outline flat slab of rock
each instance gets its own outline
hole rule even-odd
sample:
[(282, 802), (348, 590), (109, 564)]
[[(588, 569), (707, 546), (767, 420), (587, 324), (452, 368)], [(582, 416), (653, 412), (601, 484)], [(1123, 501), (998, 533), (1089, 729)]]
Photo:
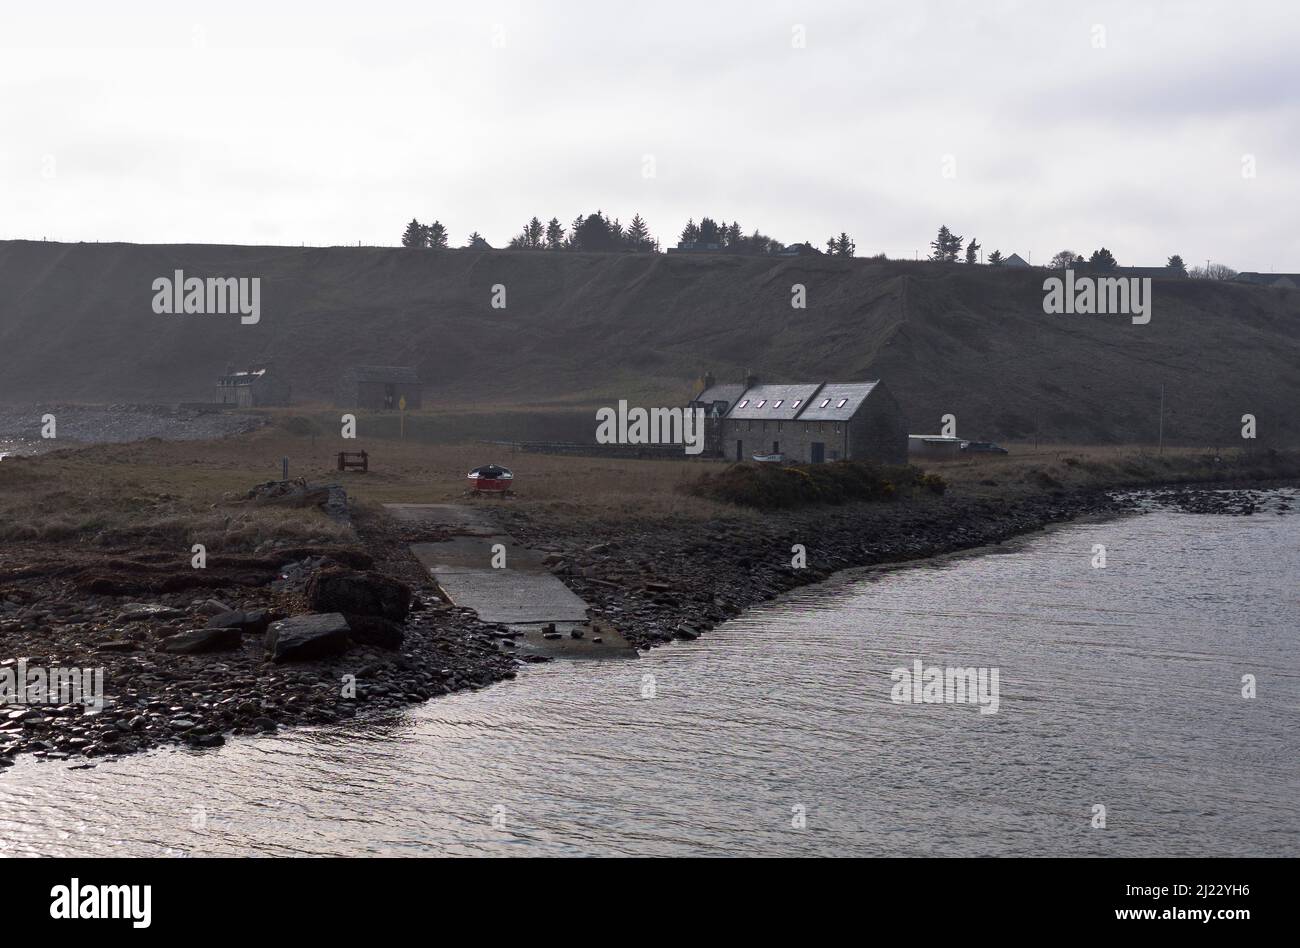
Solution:
[(122, 623), (157, 620), (167, 620), (179, 618), (183, 618), (187, 613), (183, 610), (156, 604), (133, 603), (125, 605), (122, 612), (118, 615), (116, 621)]
[(350, 627), (345, 617), (340, 612), (295, 616), (272, 623), (266, 632), (265, 645), (267, 656), (274, 662), (309, 660), (337, 655), (346, 650), (349, 644)]
[(238, 649), (243, 641), (239, 627), (231, 628), (209, 628), (190, 630), (182, 632), (163, 640), (159, 647), (161, 651), (180, 654), (194, 654)]
[(246, 634), (263, 634), (267, 629), (270, 622), (270, 615), (267, 610), (261, 609), (247, 611), (235, 610), (213, 616), (206, 624), (208, 629), (235, 628)]

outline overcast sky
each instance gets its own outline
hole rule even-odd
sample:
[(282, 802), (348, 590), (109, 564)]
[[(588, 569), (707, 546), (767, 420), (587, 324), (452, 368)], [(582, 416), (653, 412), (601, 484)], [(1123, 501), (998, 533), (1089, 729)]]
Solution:
[(626, 222), (638, 210), (667, 247), (688, 219), (708, 215), (791, 242), (848, 231), (862, 254), (923, 255), (939, 223), (993, 248), (1045, 262), (1055, 250), (1109, 247), (1121, 263), (1158, 264), (1177, 251), (1192, 265), (1208, 257), (1241, 269), (1300, 271), (1300, 9), (1295, 0), (1198, 3), (834, 2), (435, 2), (97, 2), (0, 5), (0, 238), (275, 244), (395, 244), (409, 219), (442, 220), (457, 246), (475, 229), (499, 247), (532, 215), (564, 221), (598, 207)]

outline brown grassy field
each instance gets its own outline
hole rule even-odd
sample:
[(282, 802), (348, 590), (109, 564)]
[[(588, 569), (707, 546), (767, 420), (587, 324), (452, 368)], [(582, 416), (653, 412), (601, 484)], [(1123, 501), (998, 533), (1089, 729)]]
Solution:
[[(509, 505), (548, 519), (622, 521), (672, 516), (699, 519), (759, 516), (752, 511), (685, 494), (681, 489), (705, 472), (723, 470), (725, 462), (701, 460), (633, 460), (512, 453), (509, 447), (472, 442), (444, 445), (375, 438), (344, 442), (332, 435), (296, 433), (308, 429), (288, 414), (253, 434), (212, 441), (170, 442), (160, 440), (65, 449), (32, 458), (13, 458), (0, 462), (0, 539), (11, 545), (64, 543), (97, 547), (138, 546), (179, 550), (199, 541), (214, 551), (251, 551), (269, 541), (309, 544), (354, 540), (350, 528), (329, 520), (317, 510), (252, 506), (243, 497), (253, 485), (280, 478), (282, 459), (288, 458), (290, 477), (343, 484), (360, 511), (373, 514), (379, 504), (457, 502)], [(1264, 455), (1225, 454), (1217, 464), (1205, 450), (1134, 447), (1012, 445), (1011, 455), (924, 464), (947, 482), (950, 493), (1003, 497), (1079, 487), (1117, 487), (1235, 477), (1261, 479), (1296, 474), (1295, 463), (1266, 463)], [(505, 464), (516, 472), (516, 496), (508, 499), (465, 498), (465, 473), (487, 461)], [(371, 466), (369, 473), (335, 471), (335, 454), (344, 444), (349, 451), (367, 450)]]

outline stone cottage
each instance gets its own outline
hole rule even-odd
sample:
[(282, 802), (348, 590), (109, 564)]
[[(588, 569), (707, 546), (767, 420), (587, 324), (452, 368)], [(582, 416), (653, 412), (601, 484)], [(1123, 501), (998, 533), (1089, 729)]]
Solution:
[(780, 454), (796, 463), (819, 463), (838, 460), (871, 460), (886, 463), (903, 463), (907, 458), (908, 435), (899, 404), (880, 380), (845, 383), (820, 382), (785, 384), (760, 384), (752, 376), (743, 383), (718, 385), (706, 376), (706, 386), (689, 405), (706, 409), (706, 452), (733, 460), (747, 460), (756, 455)]

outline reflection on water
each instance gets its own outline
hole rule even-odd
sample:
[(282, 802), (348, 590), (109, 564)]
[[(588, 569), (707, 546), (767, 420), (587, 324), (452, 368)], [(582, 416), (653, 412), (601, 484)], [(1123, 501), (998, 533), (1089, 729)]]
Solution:
[[(27, 759), (0, 773), (0, 846), (10, 853), (207, 854), (879, 854), (1297, 855), (1300, 851), (1300, 669), (1297, 519), (1200, 517), (1166, 512), (1055, 532), (1001, 553), (873, 575), (802, 592), (752, 612), (693, 643), (677, 643), (633, 662), (531, 665), (514, 682), (440, 699), (387, 721), (233, 741), (217, 751), (163, 751), (82, 770)], [(1001, 710), (982, 716), (974, 706), (892, 704), (890, 670), (919, 658), (927, 664), (999, 667)], [(1240, 678), (1257, 676), (1258, 698), (1242, 699)], [(1107, 545), (1107, 568), (1090, 567), (1095, 542)], [(1095, 803), (1106, 806), (1107, 829), (1089, 828)]]

